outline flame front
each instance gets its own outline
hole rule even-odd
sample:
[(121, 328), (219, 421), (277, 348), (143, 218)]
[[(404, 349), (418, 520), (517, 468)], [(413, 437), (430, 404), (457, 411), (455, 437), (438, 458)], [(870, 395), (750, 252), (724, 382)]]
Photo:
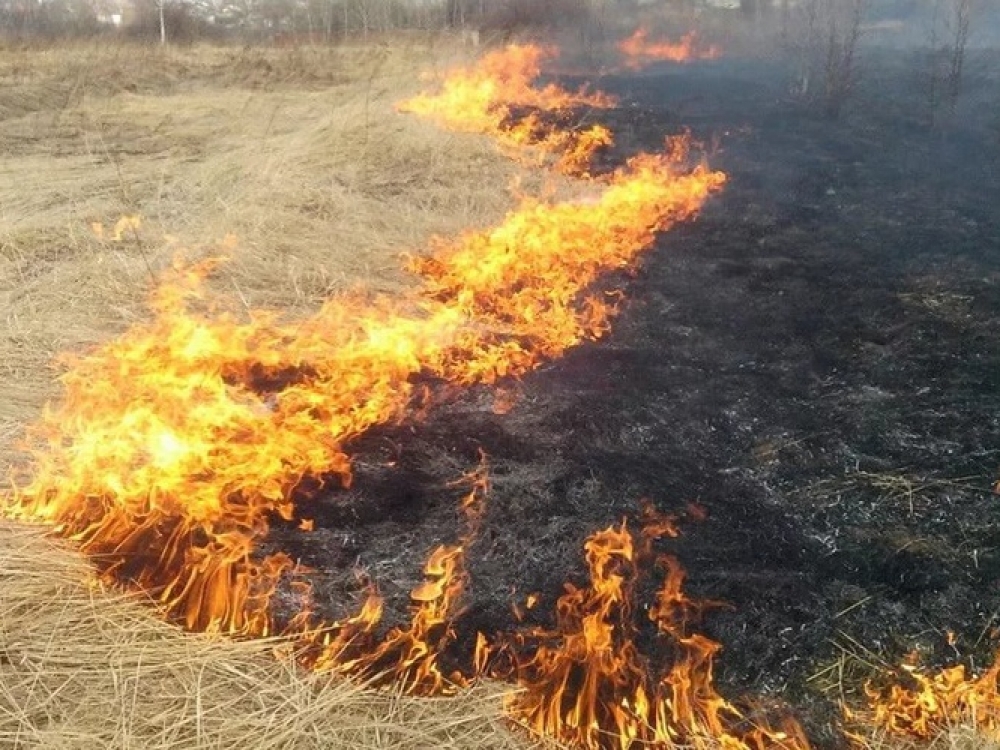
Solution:
[[(391, 298), (358, 293), (331, 298), (313, 315), (294, 321), (267, 309), (237, 316), (234, 301), (208, 294), (206, 281), (223, 260), (174, 264), (151, 293), (148, 319), (89, 353), (66, 359), (62, 401), (47, 409), (27, 437), (33, 460), (1, 505), (7, 516), (51, 524), (94, 558), (104, 576), (156, 595), (166, 615), (193, 629), (257, 636), (283, 629), (297, 636), (303, 663), (319, 671), (393, 680), (412, 693), (446, 692), (467, 678), (442, 666), (466, 581), (465, 555), (477, 529), (486, 488), (485, 468), (469, 477), (472, 489), (462, 505), (469, 531), (456, 543), (437, 545), (424, 566), (424, 582), (413, 590), (411, 623), (380, 636), (383, 602), (373, 585), (356, 615), (336, 623), (315, 622), (304, 572), (284, 553), (262, 557), (258, 551), (274, 515), (311, 529), (312, 521), (299, 513), (315, 493), (351, 484), (350, 441), (377, 425), (415, 418), (437, 395), (425, 382), (473, 385), (519, 377), (574, 346), (605, 334), (622, 296), (600, 277), (631, 268), (660, 232), (694, 216), (726, 177), (701, 165), (689, 168), (688, 140), (679, 137), (660, 154), (640, 154), (614, 173), (591, 180), (588, 199), (561, 203), (526, 199), (495, 228), (433, 243), (430, 254), (409, 261), (418, 281), (412, 292)], [(624, 525), (597, 533), (586, 545), (591, 587), (570, 590), (559, 602), (557, 630), (519, 635), (532, 645), (532, 658), (518, 660), (517, 677), (527, 690), (509, 709), (537, 731), (589, 747), (631, 747), (634, 742), (674, 743), (711, 735), (745, 748), (745, 739), (726, 728), (739, 716), (712, 688), (712, 664), (718, 645), (686, 630), (696, 606), (681, 594), (681, 567), (666, 559), (667, 580), (651, 615), (677, 662), (659, 682), (653, 682), (633, 641), (632, 600), (636, 564), (655, 539), (674, 533), (672, 521), (648, 519), (638, 547)], [(611, 97), (535, 84), (546, 50), (512, 46), (446, 78), (440, 94), (418, 96), (401, 107), (457, 129), (493, 134), (504, 144), (553, 154), (562, 170), (585, 175), (595, 150), (610, 143), (610, 134), (598, 125), (578, 133), (552, 124), (572, 107), (611, 107)], [(302, 605), (290, 622), (276, 623), (272, 594), (286, 584)], [(473, 662), (484, 671), (492, 649), (481, 635)]]
[(650, 41), (648, 31), (640, 27), (629, 37), (619, 42), (618, 49), (625, 58), (626, 67), (635, 71), (655, 62), (691, 62), (697, 60), (715, 59), (721, 56), (720, 50), (714, 46), (703, 47), (699, 44), (696, 32), (692, 31), (684, 34), (678, 42), (662, 41)]
[(599, 124), (580, 131), (565, 127), (559, 120), (565, 119), (573, 109), (584, 107), (604, 109), (616, 105), (615, 98), (601, 93), (590, 93), (584, 90), (570, 92), (553, 83), (537, 87), (542, 63), (557, 56), (556, 48), (513, 44), (486, 54), (472, 66), (448, 71), (437, 94), (422, 93), (400, 105), (400, 110), (426, 117), (447, 129), (491, 135), (512, 153), (520, 153), (524, 147), (531, 147), (542, 154), (557, 156), (555, 167), (565, 173), (579, 175), (585, 173), (591, 158), (597, 150), (613, 143), (610, 131)]
[(61, 403), (47, 411), (31, 434), (36, 451), (33, 477), (8, 500), (8, 514), (53, 523), (116, 574), (157, 595), (168, 612), (193, 629), (269, 633), (268, 598), (279, 579), (294, 572), (290, 559), (280, 555), (256, 564), (251, 555), (274, 513), (291, 520), (302, 483), (347, 485), (352, 474), (344, 443), (375, 425), (405, 418), (422, 394), (414, 378), (426, 374), (460, 384), (487, 383), (524, 373), (582, 341), (602, 335), (615, 311), (615, 295), (587, 291), (600, 274), (627, 267), (652, 243), (655, 233), (693, 215), (725, 177), (702, 167), (684, 172), (681, 150), (667, 155), (641, 156), (613, 175), (593, 202), (550, 204), (528, 201), (493, 229), (438, 244), (430, 257), (413, 262), (424, 285), (407, 299), (336, 297), (310, 318), (287, 322), (274, 312), (262, 311), (240, 320), (209, 299), (202, 283), (218, 262), (176, 267), (151, 297), (152, 319), (131, 328), (122, 337), (70, 362)]
[[(1000, 743), (1000, 656), (991, 667), (978, 676), (968, 675), (963, 665), (943, 669), (935, 674), (928, 674), (910, 665), (903, 667), (909, 687), (894, 683), (885, 689), (877, 689), (871, 685), (866, 686), (870, 712), (869, 720), (890, 734), (913, 739), (932, 741), (944, 734), (950, 727), (973, 727), (983, 738)], [(855, 718), (853, 712), (848, 711), (848, 715)]]
[[(580, 588), (570, 585), (557, 604), (555, 630), (537, 629), (518, 634), (514, 654), (517, 678), (522, 691), (509, 699), (508, 712), (536, 732), (582, 748), (686, 747), (703, 748), (808, 748), (808, 744), (793, 721), (782, 731), (750, 724), (714, 687), (713, 664), (720, 645), (688, 629), (703, 608), (713, 603), (691, 601), (682, 592), (684, 573), (677, 560), (667, 555), (651, 559), (651, 540), (677, 534), (671, 520), (658, 516), (653, 524), (647, 523), (638, 542), (624, 523), (593, 534), (584, 545), (590, 585)], [(648, 613), (661, 638), (656, 650), (669, 658), (659, 669), (637, 649), (639, 627), (634, 610), (636, 586), (642, 572), (658, 567), (666, 573), (655, 604)]]

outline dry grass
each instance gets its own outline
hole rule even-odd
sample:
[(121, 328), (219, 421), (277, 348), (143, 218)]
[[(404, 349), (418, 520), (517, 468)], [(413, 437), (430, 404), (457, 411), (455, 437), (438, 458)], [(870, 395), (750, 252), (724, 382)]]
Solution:
[[(112, 337), (143, 314), (142, 302), (152, 279), (181, 247), (201, 248), (232, 232), (240, 243), (217, 283), (248, 307), (272, 306), (294, 312), (314, 308), (325, 296), (358, 283), (389, 290), (406, 282), (396, 256), (424, 245), (431, 234), (449, 234), (495, 221), (511, 204), (504, 189), (518, 171), (484, 138), (450, 134), (394, 112), (393, 104), (418, 88), (417, 70), (438, 67), (456, 51), (421, 38), (380, 46), (293, 50), (169, 49), (86, 45), (54, 50), (0, 50), (0, 144), (0, 310), (0, 466), (11, 461), (13, 440), (55, 391), (52, 356)], [(500, 720), (498, 691), (486, 687), (448, 700), (416, 700), (377, 694), (343, 682), (331, 683), (297, 673), (276, 642), (241, 643), (180, 633), (136, 600), (102, 590), (79, 555), (44, 538), (38, 530), (0, 524), (0, 748), (165, 748), (518, 748), (528, 743), (507, 731)], [(143, 216), (143, 227), (115, 241), (92, 232), (94, 221), (108, 227), (129, 213)], [(940, 746), (957, 750), (978, 747), (959, 730)], [(870, 747), (891, 747), (876, 736)]]
[(43, 538), (37, 529), (0, 525), (0, 729), (0, 747), (51, 750), (230, 748), (237, 750), (398, 748), (402, 749), (524, 748), (527, 743), (511, 734), (500, 721), (498, 689), (485, 687), (453, 699), (409, 699), (373, 693), (348, 683), (301, 676), (287, 660), (272, 657), (280, 642), (241, 643), (182, 632), (156, 619), (150, 608), (134, 600), (102, 590), (80, 556)]
[[(397, 256), (404, 250), (420, 250), (431, 234), (449, 234), (497, 220), (511, 203), (505, 189), (517, 170), (486, 138), (450, 134), (394, 111), (393, 104), (419, 88), (417, 71), (435, 66), (451, 51), (420, 40), (393, 45), (306, 50), (167, 49), (83, 46), (68, 49), (0, 51), (0, 78), (11, 83), (0, 90), (0, 137), (5, 153), (0, 165), (0, 345), (0, 441), (32, 417), (52, 391), (49, 364), (56, 353), (112, 336), (140, 314), (151, 277), (182, 247), (202, 245), (232, 233), (240, 243), (220, 281), (247, 306), (272, 306), (293, 310), (313, 307), (331, 292), (361, 282), (387, 290), (403, 281)], [(124, 214), (141, 214), (144, 228), (118, 242), (100, 240), (91, 230), (92, 221), (111, 225)]]
[[(394, 111), (393, 104), (419, 88), (417, 73), (454, 52), (425, 39), (380, 46), (304, 50), (168, 49), (90, 46), (0, 51), (0, 144), (0, 309), (0, 466), (12, 461), (14, 439), (55, 391), (54, 354), (107, 339), (141, 316), (150, 281), (181, 247), (202, 247), (232, 232), (239, 243), (218, 283), (248, 307), (273, 306), (293, 313), (315, 307), (326, 295), (359, 282), (386, 290), (406, 282), (397, 257), (403, 250), (419, 250), (431, 236), (495, 222), (511, 204), (505, 188), (517, 171), (484, 137), (452, 135)], [(502, 728), (497, 690), (481, 689), (450, 700), (417, 700), (379, 695), (343, 682), (331, 684), (298, 674), (288, 662), (274, 659), (275, 643), (237, 643), (183, 634), (137, 602), (99, 589), (82, 558), (43, 539), (38, 530), (0, 525), (0, 748), (60, 748), (508, 748), (527, 744)], [(129, 213), (143, 216), (142, 228), (116, 240), (93, 233), (92, 222), (109, 227)]]
[(868, 737), (858, 738), (854, 745), (861, 750), (1000, 750), (1000, 744), (969, 727), (957, 726), (944, 731), (931, 741), (909, 741), (887, 736), (882, 733), (876, 733)]
[[(815, 673), (810, 679), (814, 688), (825, 693), (833, 700), (848, 704), (858, 710), (867, 703), (861, 687), (866, 681), (878, 677), (890, 680), (899, 667), (885, 661), (868, 647), (842, 632), (834, 643), (840, 653), (838, 658)], [(903, 738), (866, 724), (868, 715), (863, 709), (847, 722), (851, 738), (850, 746), (858, 750), (1000, 750), (1000, 741), (968, 723), (958, 722), (944, 728), (932, 739)], [(838, 617), (853, 608), (868, 602), (869, 597), (839, 614)]]

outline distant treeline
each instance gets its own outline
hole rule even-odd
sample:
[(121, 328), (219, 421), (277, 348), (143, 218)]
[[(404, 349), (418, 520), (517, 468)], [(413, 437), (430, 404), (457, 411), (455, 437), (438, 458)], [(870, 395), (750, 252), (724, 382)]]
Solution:
[[(331, 43), (345, 37), (405, 29), (468, 29), (509, 32), (527, 28), (597, 25), (630, 17), (633, 13), (662, 11), (697, 12), (699, 8), (729, 9), (734, 15), (763, 20), (830, 4), (843, 5), (848, 0), (0, 0), (0, 38), (15, 39), (48, 38), (110, 34), (136, 38), (162, 39), (180, 43), (207, 39), (283, 43), (296, 42)], [(913, 17), (962, 0), (862, 0), (868, 19)], [(997, 0), (969, 0), (975, 4), (995, 5)]]
[(111, 34), (184, 42), (202, 39), (232, 39), (250, 41), (280, 40), (294, 38), (332, 42), (347, 35), (378, 33), (401, 29), (475, 28), (483, 30), (569, 24), (588, 20), (596, 6), (613, 5), (622, 11), (639, 6), (639, 0), (0, 0), (0, 35), (10, 38), (85, 36)]
[(291, 38), (333, 42), (345, 36), (409, 29), (473, 28), (482, 31), (510, 31), (525, 28), (579, 26), (622, 18), (637, 12), (675, 11), (688, 12), (705, 7), (734, 8), (753, 16), (806, 0), (0, 0), (0, 34), (9, 37), (56, 37), (113, 33), (137, 37), (162, 38), (178, 42), (209, 38), (229, 38), (250, 41), (282, 40)]

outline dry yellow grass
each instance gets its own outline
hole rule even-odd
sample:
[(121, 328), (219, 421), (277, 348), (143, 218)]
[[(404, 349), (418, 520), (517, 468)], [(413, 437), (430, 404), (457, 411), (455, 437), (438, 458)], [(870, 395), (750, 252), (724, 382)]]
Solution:
[[(86, 45), (61, 49), (0, 50), (0, 140), (0, 321), (0, 466), (15, 461), (15, 437), (56, 391), (53, 355), (107, 339), (141, 316), (150, 282), (181, 247), (208, 254), (212, 241), (232, 232), (239, 242), (217, 283), (244, 305), (298, 311), (314, 307), (332, 292), (360, 283), (386, 290), (405, 282), (397, 257), (403, 250), (419, 250), (431, 236), (495, 222), (511, 204), (505, 186), (517, 171), (485, 138), (449, 134), (394, 111), (393, 104), (419, 87), (417, 71), (437, 65), (455, 51), (427, 39), (397, 40), (391, 45), (298, 50), (172, 49)], [(0, 524), (0, 747), (25, 748), (502, 748), (527, 744), (503, 728), (497, 691), (484, 688), (451, 700), (403, 699), (304, 676), (273, 656), (274, 643), (238, 643), (181, 633), (139, 602), (97, 588), (85, 560), (45, 539), (39, 530)], [(120, 216), (140, 214), (143, 227), (116, 240), (94, 234), (93, 222), (111, 228)]]
[(855, 738), (854, 746), (860, 750), (1000, 750), (1000, 743), (979, 732), (973, 727), (956, 725), (941, 732), (937, 737), (929, 741), (907, 740), (876, 731), (869, 735)]
[(346, 682), (303, 676), (287, 661), (272, 656), (280, 642), (238, 643), (219, 638), (187, 634), (156, 619), (151, 609), (128, 597), (101, 590), (81, 556), (42, 537), (38, 529), (0, 525), (0, 738), (0, 747), (51, 750), (231, 748), (235, 750), (363, 749), (374, 748), (464, 750), (471, 748), (524, 748), (527, 744), (507, 730), (499, 717), (499, 691), (485, 686), (454, 699), (410, 699), (367, 691)]
[[(404, 283), (398, 253), (421, 248), (432, 234), (451, 234), (495, 221), (511, 204), (504, 187), (519, 171), (485, 138), (450, 134), (394, 111), (393, 104), (418, 88), (417, 71), (438, 67), (460, 52), (430, 38), (396, 39), (393, 44), (325, 49), (275, 50), (217, 48), (171, 49), (86, 45), (60, 49), (0, 50), (0, 145), (0, 393), (0, 468), (14, 460), (15, 437), (55, 392), (54, 354), (107, 339), (144, 314), (142, 303), (152, 279), (182, 246), (211, 253), (211, 241), (233, 233), (239, 245), (216, 283), (248, 307), (269, 306), (295, 312), (314, 308), (325, 296), (360, 282), (386, 290)], [(485, 688), (447, 700), (408, 700), (302, 675), (275, 654), (277, 642), (242, 643), (185, 634), (157, 619), (149, 606), (99, 587), (81, 556), (44, 538), (39, 529), (0, 524), (0, 748), (171, 748), (518, 748), (529, 743), (503, 728), (497, 691)], [(94, 221), (110, 228), (120, 216), (142, 215), (142, 228), (116, 241), (93, 233)], [(953, 750), (996, 746), (958, 729), (935, 744)], [(873, 736), (870, 748), (896, 748), (896, 744)]]

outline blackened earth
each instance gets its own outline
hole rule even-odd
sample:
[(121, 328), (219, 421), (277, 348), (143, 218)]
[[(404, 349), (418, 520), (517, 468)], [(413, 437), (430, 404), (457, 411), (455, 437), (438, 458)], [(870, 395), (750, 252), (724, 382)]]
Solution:
[[(593, 113), (619, 137), (609, 165), (686, 128), (715, 149), (710, 164), (730, 175), (728, 184), (695, 221), (664, 234), (626, 285), (628, 301), (610, 334), (525, 378), (509, 413), (495, 415), (492, 389), (453, 394), (423, 421), (372, 433), (356, 445), (356, 485), (303, 504), (302, 515), (317, 520), (312, 534), (278, 527), (272, 542), (312, 566), (321, 610), (333, 618), (350, 612), (359, 602), (358, 568), (377, 583), (388, 601), (388, 623), (405, 621), (409, 590), (421, 580), (421, 565), (433, 546), (456, 542), (465, 531), (450, 482), (476, 466), (480, 448), (489, 455), (493, 485), (481, 532), (469, 551), (470, 582), (457, 650), (468, 651), (474, 631), (503, 632), (517, 627), (509, 604), (537, 591), (543, 599), (530, 618), (545, 624), (566, 580), (583, 584), (582, 544), (589, 533), (636, 514), (642, 497), (681, 517), (682, 536), (665, 545), (689, 570), (689, 594), (728, 603), (707, 613), (701, 630), (725, 645), (716, 670), (720, 690), (728, 697), (755, 696), (788, 701), (820, 746), (837, 746), (840, 691), (858, 701), (862, 682), (918, 646), (929, 665), (958, 660), (981, 665), (991, 658), (1000, 603), (1000, 515), (991, 488), (1000, 471), (1000, 84), (998, 56), (972, 55), (966, 91), (955, 117), (932, 128), (913, 55), (868, 50), (862, 60), (863, 79), (841, 120), (789, 97), (787, 71), (771, 62), (719, 61), (603, 78), (599, 87), (622, 97), (618, 111)], [(687, 518), (693, 501), (708, 513), (702, 522)], [(829, 667), (844, 658), (843, 684)]]

